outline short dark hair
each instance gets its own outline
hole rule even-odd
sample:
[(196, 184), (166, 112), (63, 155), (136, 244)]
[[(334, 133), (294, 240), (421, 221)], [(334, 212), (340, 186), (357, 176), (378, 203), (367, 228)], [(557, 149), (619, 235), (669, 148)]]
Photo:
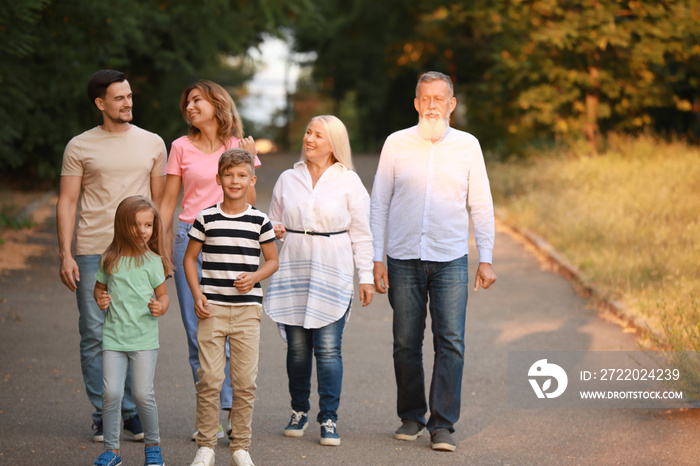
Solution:
[(105, 97), (107, 88), (112, 84), (116, 82), (122, 82), (126, 80), (126, 74), (120, 71), (106, 69), (95, 72), (89, 80), (87, 88), (87, 92), (90, 102), (94, 103), (95, 99)]
[(254, 175), (255, 171), (254, 158), (252, 154), (246, 150), (241, 148), (233, 148), (225, 151), (220, 157), (218, 165), (218, 174), (221, 175), (228, 169), (233, 166), (244, 165), (248, 165), (251, 170), (251, 174)]

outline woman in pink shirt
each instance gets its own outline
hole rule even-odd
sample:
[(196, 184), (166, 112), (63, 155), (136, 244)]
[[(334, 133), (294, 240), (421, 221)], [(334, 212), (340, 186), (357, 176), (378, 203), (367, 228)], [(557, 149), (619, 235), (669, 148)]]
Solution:
[[(254, 155), (256, 168), (260, 165), (253, 137), (244, 137), (241, 119), (230, 95), (219, 85), (210, 81), (200, 81), (185, 89), (181, 95), (180, 106), (182, 114), (189, 127), (188, 134), (179, 138), (173, 142), (166, 168), (166, 186), (160, 209), (166, 233), (172, 234), (172, 221), (181, 187), (183, 191), (182, 210), (173, 247), (174, 276), (181, 313), (188, 341), (189, 360), (195, 384), (198, 380), (197, 373), (199, 366), (197, 335), (198, 320), (194, 310), (194, 302), (186, 280), (182, 264), (188, 241), (188, 233), (197, 214), (202, 210), (222, 201), (223, 192), (216, 182), (219, 158), (224, 151), (231, 148), (242, 147)], [(230, 411), (232, 402), (229, 367), (226, 363), (226, 376), (220, 398), (221, 408)], [(248, 192), (247, 202), (254, 206), (256, 195), (252, 187)], [(196, 264), (201, 278), (201, 254)], [(226, 352), (228, 361), (229, 352), (227, 343)], [(223, 438), (223, 428), (219, 434)]]

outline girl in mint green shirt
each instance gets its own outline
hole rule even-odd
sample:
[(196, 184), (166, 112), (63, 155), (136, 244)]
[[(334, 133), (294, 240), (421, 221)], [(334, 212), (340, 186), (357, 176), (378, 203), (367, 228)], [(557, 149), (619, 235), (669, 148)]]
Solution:
[(159, 213), (152, 201), (142, 196), (132, 196), (123, 200), (117, 208), (114, 221), (114, 238), (106, 251), (102, 254), (94, 291), (95, 299), (100, 309), (106, 310), (102, 341), (103, 359), (103, 420), (105, 452), (93, 463), (98, 466), (116, 466), (121, 464), (119, 445), (121, 405), (127, 373), (131, 372), (131, 390), (144, 431), (146, 466), (163, 465), (159, 434), (157, 409), (153, 386), (159, 344), (157, 318), (168, 312), (169, 300), (166, 292), (165, 279), (172, 271), (172, 264), (166, 256), (162, 256), (164, 233)]

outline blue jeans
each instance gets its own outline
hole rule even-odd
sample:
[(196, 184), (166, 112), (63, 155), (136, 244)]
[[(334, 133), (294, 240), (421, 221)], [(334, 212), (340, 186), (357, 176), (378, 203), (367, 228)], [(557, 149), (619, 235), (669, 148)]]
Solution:
[[(393, 311), (393, 330), (394, 340), (393, 353), (397, 390), (397, 414), (403, 420), (412, 420), (426, 426), (430, 432), (440, 428), (447, 428), (452, 432), (460, 414), (461, 392), (465, 345), (464, 341), (468, 283), (468, 260), (466, 256), (449, 262), (433, 262), (418, 260), (398, 260), (387, 257), (388, 275), (390, 286), (388, 294)], [(429, 394), (430, 418), (425, 422), (426, 406), (422, 351), (426, 318), (426, 308), (428, 304), (433, 335), (434, 361)]]
[(309, 402), (313, 361), (313, 356), (316, 355), (317, 373), (317, 380), (319, 396), (319, 412), (316, 420), (321, 423), (330, 418), (335, 422), (338, 418), (337, 414), (342, 386), (343, 367), (341, 351), (342, 337), (347, 313), (337, 321), (324, 327), (316, 329), (307, 329), (300, 326), (284, 325), (287, 338), (287, 369), (292, 410), (308, 412), (310, 408)]
[[(197, 372), (200, 366), (197, 336), (198, 319), (194, 309), (194, 300), (187, 282), (183, 266), (183, 261), (189, 240), (188, 233), (193, 225), (179, 220), (178, 228), (173, 247), (174, 276), (181, 315), (187, 338), (189, 362), (192, 372), (195, 386), (198, 380)], [(220, 394), (220, 405), (222, 409), (231, 409), (232, 399), (231, 382), (229, 364), (230, 353), (229, 344), (227, 339), (225, 348), (226, 352), (226, 359), (225, 376), (223, 388)], [(200, 252), (197, 262), (197, 266), (199, 281), (201, 281), (202, 267), (202, 257)]]
[(154, 379), (158, 350), (150, 350), (127, 352), (105, 350), (103, 354), (104, 371), (103, 380), (103, 401), (104, 411), (103, 415), (104, 443), (105, 449), (119, 449), (120, 430), (120, 407), (127, 375), (131, 374), (132, 386), (132, 394), (137, 407), (144, 433), (144, 441), (146, 445), (160, 444), (158, 420), (158, 415), (154, 391)]
[[(81, 367), (87, 395), (95, 410), (92, 415), (93, 422), (98, 422), (102, 420), (103, 408), (102, 404), (103, 374), (102, 337), (105, 314), (97, 305), (94, 298), (94, 290), (99, 264), (100, 255), (78, 255), (75, 259), (79, 269), (80, 279), (77, 283), (76, 299), (79, 313), (80, 351)], [(130, 378), (127, 378), (125, 394), (122, 409), (123, 419), (129, 419), (137, 414), (136, 407), (131, 397)]]

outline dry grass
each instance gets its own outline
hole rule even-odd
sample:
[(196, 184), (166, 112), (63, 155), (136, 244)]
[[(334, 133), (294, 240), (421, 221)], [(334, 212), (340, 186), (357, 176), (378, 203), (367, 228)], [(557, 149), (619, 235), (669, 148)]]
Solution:
[[(700, 259), (700, 149), (679, 142), (667, 143), (648, 136), (638, 138), (610, 137), (606, 151), (598, 156), (577, 156), (568, 152), (552, 152), (518, 162), (491, 164), (489, 170), (495, 202), (513, 224), (534, 231), (548, 241), (582, 271), (586, 279), (606, 291), (611, 298), (623, 302), (630, 311), (640, 316), (654, 329), (662, 330), (663, 324), (682, 325), (676, 309), (684, 309), (694, 314), (698, 313), (698, 307), (693, 305), (693, 294), (700, 291), (700, 275), (697, 270)], [(671, 306), (658, 306), (660, 300), (675, 304)], [(700, 316), (688, 315), (695, 322)]]

